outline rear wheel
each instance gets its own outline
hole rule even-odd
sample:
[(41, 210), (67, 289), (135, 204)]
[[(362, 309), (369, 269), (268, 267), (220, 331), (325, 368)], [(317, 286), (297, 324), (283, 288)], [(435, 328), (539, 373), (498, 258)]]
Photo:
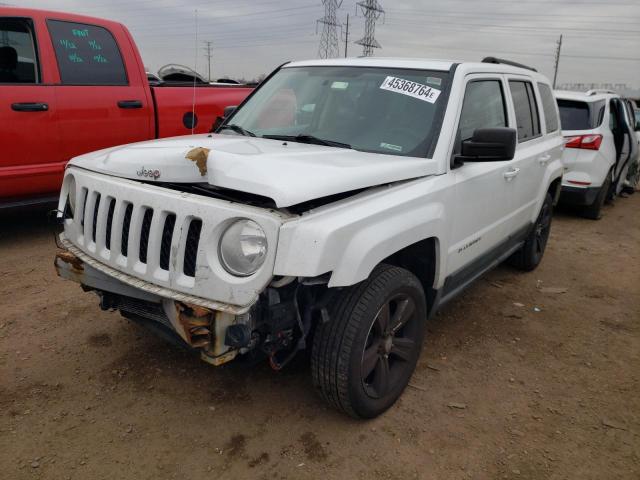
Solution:
[(553, 209), (553, 200), (550, 193), (547, 193), (544, 201), (538, 216), (530, 234), (528, 235), (522, 248), (513, 254), (509, 259), (509, 263), (519, 269), (527, 271), (534, 270), (539, 264), (543, 256), (550, 232)]
[(596, 220), (601, 218), (601, 210), (610, 191), (611, 183), (612, 171), (609, 171), (605, 180), (605, 181), (601, 187), (593, 203), (583, 209), (582, 214), (585, 218)]
[(330, 321), (319, 326), (314, 338), (311, 357), (313, 382), (327, 402), (338, 410), (357, 418), (373, 418), (387, 410), (398, 398), (406, 387), (413, 372), (420, 353), (426, 326), (426, 300), (420, 281), (409, 271), (389, 265), (381, 265), (374, 270), (368, 279), (357, 285), (344, 289), (333, 306)]

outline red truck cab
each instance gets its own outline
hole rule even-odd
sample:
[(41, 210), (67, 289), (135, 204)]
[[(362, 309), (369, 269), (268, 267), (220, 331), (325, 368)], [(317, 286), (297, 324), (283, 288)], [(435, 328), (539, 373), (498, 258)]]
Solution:
[(0, 6), (0, 158), (0, 207), (42, 202), (56, 198), (67, 161), (74, 156), (108, 147), (156, 138), (207, 132), (226, 106), (237, 105), (251, 92), (251, 88), (237, 85), (225, 86), (202, 85), (195, 87), (195, 117), (194, 114), (194, 86), (163, 84), (151, 87), (148, 82), (143, 63), (133, 38), (125, 26), (119, 23), (80, 15)]

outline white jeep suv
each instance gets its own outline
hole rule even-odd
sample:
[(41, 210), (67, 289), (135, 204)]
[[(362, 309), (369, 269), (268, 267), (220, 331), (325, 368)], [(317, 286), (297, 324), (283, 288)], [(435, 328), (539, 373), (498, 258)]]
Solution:
[(372, 58), (294, 62), (277, 69), (241, 106), (229, 113), (217, 133), (152, 141), (104, 150), (73, 159), (66, 170), (59, 207), (62, 249), (54, 261), (59, 274), (98, 294), (102, 308), (118, 310), (128, 318), (146, 324), (186, 345), (215, 366), (241, 356), (267, 358), (274, 369), (283, 368), (301, 349), (310, 348), (313, 382), (330, 405), (357, 418), (375, 417), (391, 406), (406, 387), (420, 354), (428, 317), (485, 272), (506, 259), (521, 269), (532, 270), (540, 263), (549, 235), (553, 203), (560, 191), (563, 143), (556, 106), (548, 80), (537, 72), (491, 59), (482, 64), (432, 60)]
[(602, 205), (607, 200), (620, 193), (624, 187), (628, 172), (638, 155), (638, 147), (634, 132), (634, 127), (627, 101), (613, 92), (600, 90), (591, 90), (585, 93), (581, 92), (556, 91), (555, 95), (559, 106), (562, 128), (566, 143), (563, 159), (565, 170), (562, 187), (561, 202), (582, 207), (584, 216), (593, 219), (600, 218)]

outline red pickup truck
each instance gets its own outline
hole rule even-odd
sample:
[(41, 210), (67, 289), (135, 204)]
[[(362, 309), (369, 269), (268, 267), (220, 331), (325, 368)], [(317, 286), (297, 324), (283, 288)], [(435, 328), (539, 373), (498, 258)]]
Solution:
[[(130, 32), (120, 23), (80, 15), (0, 6), (0, 208), (47, 201), (57, 196), (66, 162), (74, 156), (112, 146), (156, 138), (207, 132), (225, 107), (239, 104), (252, 90), (248, 87), (238, 86), (175, 84), (149, 85), (142, 60)], [(192, 112), (195, 94), (195, 118)]]

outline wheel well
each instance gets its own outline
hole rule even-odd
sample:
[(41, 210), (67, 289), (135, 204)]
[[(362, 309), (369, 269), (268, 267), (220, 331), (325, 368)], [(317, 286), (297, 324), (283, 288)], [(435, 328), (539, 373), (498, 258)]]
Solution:
[(562, 179), (563, 178), (559, 177), (552, 182), (548, 190), (548, 192), (552, 195), (553, 201), (554, 206), (557, 205), (560, 195), (561, 189), (561, 183)]
[(423, 287), (426, 297), (428, 310), (430, 311), (435, 299), (437, 291), (434, 287), (437, 261), (437, 239), (433, 237), (412, 244), (384, 259), (381, 263), (393, 265), (407, 270), (414, 274), (420, 281)]

